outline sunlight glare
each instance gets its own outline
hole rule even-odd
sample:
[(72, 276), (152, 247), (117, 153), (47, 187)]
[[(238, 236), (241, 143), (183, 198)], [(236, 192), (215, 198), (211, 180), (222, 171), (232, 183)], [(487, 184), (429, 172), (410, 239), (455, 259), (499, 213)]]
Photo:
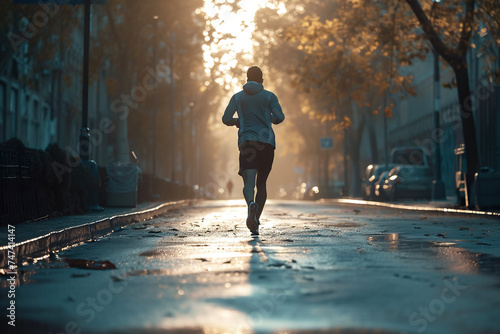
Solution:
[[(238, 61), (251, 62), (253, 58), (253, 47), (256, 43), (252, 41), (252, 35), (255, 29), (255, 25), (254, 18), (257, 11), (261, 8), (273, 6), (266, 0), (204, 0), (204, 12), (209, 19), (207, 24), (211, 24), (215, 31), (212, 35), (212, 44), (203, 46), (205, 73), (225, 73), (215, 79), (217, 83), (223, 86), (227, 89), (233, 89), (235, 92), (241, 89), (238, 85), (239, 78), (235, 78), (226, 73), (237, 66)], [(279, 13), (285, 13), (286, 11), (284, 4), (280, 4), (279, 9)], [(204, 34), (206, 42), (210, 41), (209, 33), (205, 30)], [(239, 9), (235, 12), (230, 4), (237, 3)], [(216, 53), (224, 53), (218, 60)], [(218, 62), (219, 61), (218, 67), (214, 68)]]

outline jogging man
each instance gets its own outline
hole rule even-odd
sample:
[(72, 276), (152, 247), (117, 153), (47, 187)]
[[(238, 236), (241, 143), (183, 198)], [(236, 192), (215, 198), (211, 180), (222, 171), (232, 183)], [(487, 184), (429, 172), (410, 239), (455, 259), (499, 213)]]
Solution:
[[(272, 124), (280, 124), (285, 118), (275, 93), (263, 89), (263, 77), (261, 69), (254, 65), (247, 70), (247, 83), (243, 86), (243, 90), (233, 95), (222, 117), (222, 122), (228, 126), (235, 126), (239, 129), (238, 133), (239, 161), (240, 166), (238, 174), (242, 176), (244, 184), (243, 194), (248, 206), (247, 226), (253, 234), (259, 234), (260, 217), (264, 207), (267, 197), (266, 183), (273, 164), (275, 146), (275, 135), (272, 128)], [(237, 112), (238, 118), (233, 118), (234, 112)], [(256, 186), (257, 192), (254, 199), (254, 190)]]

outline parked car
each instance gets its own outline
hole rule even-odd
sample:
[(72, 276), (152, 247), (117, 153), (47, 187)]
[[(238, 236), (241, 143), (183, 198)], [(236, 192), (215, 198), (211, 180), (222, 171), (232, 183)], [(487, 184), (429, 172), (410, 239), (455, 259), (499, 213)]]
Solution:
[(376, 198), (375, 193), (375, 188), (376, 184), (383, 172), (389, 171), (395, 166), (392, 164), (387, 165), (383, 164), (371, 164), (365, 169), (365, 174), (362, 180), (362, 195), (363, 199), (368, 200), (373, 200)]
[(391, 158), (390, 162), (396, 165), (412, 165), (429, 167), (430, 166), (428, 154), (425, 152), (423, 148), (416, 146), (408, 146), (406, 147), (396, 147), (391, 150)]
[(377, 200), (387, 200), (388, 196), (384, 188), (382, 187), (385, 185), (385, 181), (389, 178), (389, 171), (386, 171), (381, 174), (379, 178), (375, 183), (375, 190), (374, 192), (376, 201)]
[(383, 189), (390, 201), (394, 201), (400, 198), (406, 197), (407, 198), (426, 198), (431, 199), (432, 195), (432, 187), (433, 177), (432, 170), (428, 167), (411, 165), (400, 165), (393, 168), (388, 175), (388, 179), (384, 181)]

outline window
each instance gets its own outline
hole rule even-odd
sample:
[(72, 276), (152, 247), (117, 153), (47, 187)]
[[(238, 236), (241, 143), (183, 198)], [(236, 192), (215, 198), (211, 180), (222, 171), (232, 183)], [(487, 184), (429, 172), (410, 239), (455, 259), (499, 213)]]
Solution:
[(29, 145), (28, 122), (29, 122), (30, 112), (30, 100), (28, 95), (26, 95), (25, 100), (25, 104), (21, 109), (21, 123), (20, 134), (19, 136), (22, 141), (27, 145)]
[(17, 136), (16, 115), (18, 112), (18, 90), (14, 88), (11, 89), (10, 100), (10, 110), (9, 114), (10, 118), (10, 132), (11, 136)]
[(25, 99), (25, 104), (23, 109), (22, 107), (22, 111), (21, 113), (24, 117), (29, 118), (30, 118), (30, 99), (28, 94), (26, 94)]
[(34, 100), (33, 103), (33, 114), (32, 119), (35, 121), (39, 121), (40, 117), (39, 116), (39, 104), (37, 100)]
[(18, 90), (14, 88), (12, 88), (11, 91), (10, 108), (10, 112), (14, 113), (14, 114), (18, 112)]
[(0, 83), (0, 124), (2, 125), (4, 124), (4, 120), (6, 107), (6, 103), (5, 90), (6, 88), (4, 83)]
[(37, 144), (39, 139), (40, 125), (39, 103), (36, 99), (35, 99), (33, 102), (33, 114), (31, 119), (32, 121), (32, 129), (30, 135), (31, 135), (30, 142), (34, 144), (35, 145)]

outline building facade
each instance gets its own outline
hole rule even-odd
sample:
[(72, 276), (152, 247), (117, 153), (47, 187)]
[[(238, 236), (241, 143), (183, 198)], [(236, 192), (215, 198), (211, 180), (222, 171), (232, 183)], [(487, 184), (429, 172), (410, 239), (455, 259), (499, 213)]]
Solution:
[[(0, 138), (2, 142), (15, 137), (22, 141), (27, 148), (45, 149), (50, 143), (56, 143), (63, 149), (73, 155), (78, 155), (78, 146), (80, 130), (82, 126), (82, 79), (83, 57), (83, 28), (80, 24), (71, 33), (69, 45), (60, 44), (52, 59), (45, 60), (50, 64), (46, 69), (38, 71), (36, 66), (31, 62), (37, 57), (31, 57), (30, 50), (27, 43), (22, 44), (6, 61), (3, 69), (0, 73)], [(104, 63), (89, 88), (89, 106), (88, 123), (92, 133), (91, 159), (96, 160), (101, 166), (113, 159), (113, 152), (110, 146), (109, 142), (112, 137), (99, 132), (100, 120), (107, 118), (112, 114), (105, 83), (105, 77), (107, 69)], [(92, 31), (97, 31), (96, 27), (97, 23), (93, 19), (92, 24)], [(12, 44), (3, 47), (14, 47)]]
[[(417, 93), (415, 96), (407, 96), (403, 99), (395, 98), (391, 101), (395, 106), (392, 118), (387, 119), (387, 152), (385, 152), (384, 137), (383, 114), (376, 119), (377, 143), (382, 162), (385, 154), (390, 154), (392, 148), (402, 146), (417, 146), (423, 148), (427, 154), (433, 168), (438, 144), (441, 154), (441, 172), (447, 195), (455, 195), (455, 155), (454, 150), (463, 143), (462, 127), (458, 99), (458, 94), (456, 88), (443, 88), (443, 84), (452, 82), (454, 75), (450, 67), (443, 67), (443, 60), (440, 58), (440, 96), (439, 111), (441, 134), (436, 136), (434, 120), (434, 56), (431, 52), (424, 61), (415, 61), (414, 65), (403, 70), (414, 76), (413, 84)], [(469, 80), (471, 91), (470, 105), (474, 114), (479, 157), (481, 167), (488, 167), (500, 172), (500, 137), (498, 133), (500, 129), (500, 94), (499, 83), (494, 83), (496, 79), (492, 73), (498, 68), (487, 63), (485, 54), (478, 47), (470, 49), (467, 58), (469, 70)], [(364, 137), (364, 146), (361, 154), (366, 164), (371, 163), (368, 152), (368, 139)], [(474, 45), (480, 45), (484, 42), (478, 34), (473, 41)]]

